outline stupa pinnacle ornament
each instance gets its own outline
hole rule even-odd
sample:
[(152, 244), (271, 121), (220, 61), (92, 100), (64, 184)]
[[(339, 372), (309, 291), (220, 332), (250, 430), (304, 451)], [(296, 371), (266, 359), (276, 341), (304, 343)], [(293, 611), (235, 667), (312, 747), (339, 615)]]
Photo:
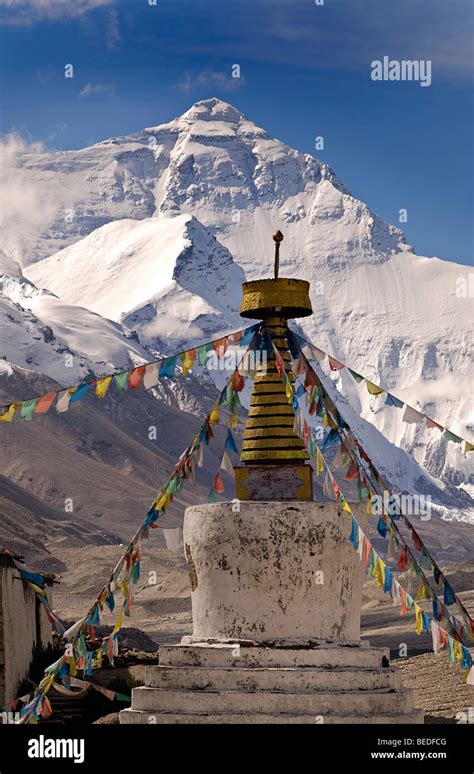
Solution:
[[(309, 458), (302, 439), (294, 432), (294, 411), (288, 399), (283, 381), (277, 367), (275, 352), (269, 351), (267, 361), (258, 366), (251, 395), (249, 413), (245, 426), (240, 461), (242, 465), (236, 468), (236, 497), (241, 500), (273, 499), (278, 500), (312, 500), (312, 468), (307, 462)], [(240, 310), (242, 316), (263, 321), (283, 361), (283, 366), (292, 380), (288, 342), (288, 319), (312, 315), (312, 308), (309, 296), (309, 282), (302, 280), (279, 277), (280, 246), (284, 235), (278, 230), (273, 237), (275, 244), (275, 278), (247, 282), (243, 284), (243, 297)]]

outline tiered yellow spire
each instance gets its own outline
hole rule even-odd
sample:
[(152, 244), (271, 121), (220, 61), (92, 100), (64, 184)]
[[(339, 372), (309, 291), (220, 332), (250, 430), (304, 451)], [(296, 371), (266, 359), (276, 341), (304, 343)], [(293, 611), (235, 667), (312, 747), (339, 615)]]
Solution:
[[(241, 499), (312, 499), (311, 467), (304, 464), (309, 458), (302, 439), (293, 430), (294, 412), (278, 369), (275, 354), (272, 350), (268, 355), (267, 362), (259, 365), (252, 390), (249, 413), (246, 423), (240, 461), (244, 466), (236, 468), (237, 496)], [(279, 278), (279, 251), (283, 235), (278, 230), (273, 238), (275, 242), (275, 278), (248, 282), (243, 284), (243, 298), (240, 311), (243, 317), (263, 320), (272, 339), (282, 359), (285, 370), (289, 372), (290, 354), (288, 348), (288, 318), (307, 316), (313, 314), (309, 295), (309, 283), (303, 280)], [(250, 483), (266, 480), (262, 497), (256, 496), (257, 490)], [(275, 486), (270, 485), (270, 479), (274, 480)]]

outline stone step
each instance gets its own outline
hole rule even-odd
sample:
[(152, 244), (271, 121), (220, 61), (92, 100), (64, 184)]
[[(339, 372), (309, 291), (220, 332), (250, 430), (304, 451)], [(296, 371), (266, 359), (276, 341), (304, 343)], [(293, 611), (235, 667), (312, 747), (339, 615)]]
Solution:
[(248, 713), (284, 714), (345, 715), (365, 714), (392, 715), (411, 712), (413, 708), (412, 692), (406, 689), (394, 691), (381, 690), (375, 691), (323, 691), (307, 693), (264, 691), (251, 692), (245, 691), (199, 691), (163, 689), (144, 686), (133, 689), (132, 696), (132, 709), (152, 712), (193, 713), (211, 714), (222, 713)]
[(368, 691), (384, 689), (395, 689), (401, 687), (401, 680), (399, 671), (393, 668), (367, 669), (328, 669), (317, 667), (300, 667), (282, 668), (278, 667), (234, 668), (173, 667), (161, 666), (148, 666), (145, 670), (145, 684), (149, 687), (178, 690), (219, 691), (223, 690), (240, 691), (277, 691), (296, 692), (329, 691)]
[(323, 646), (312, 648), (285, 648), (247, 647), (229, 644), (221, 644), (193, 643), (195, 644), (161, 645), (159, 650), (160, 664), (166, 666), (227, 667), (278, 667), (282, 668), (293, 667), (317, 667), (332, 668), (347, 667), (376, 669), (389, 664), (389, 650), (385, 648), (338, 646)]
[[(243, 714), (228, 713), (195, 714), (187, 712), (180, 713), (166, 712), (153, 713), (130, 709), (120, 711), (120, 723), (129, 724), (233, 724), (321, 724), (321, 718), (317, 719), (315, 715), (301, 714), (292, 715), (288, 714), (247, 713)], [(324, 724), (399, 724), (414, 725), (423, 724), (423, 713), (419, 709), (396, 715), (365, 715), (361, 713), (340, 715), (332, 714), (324, 717)]]

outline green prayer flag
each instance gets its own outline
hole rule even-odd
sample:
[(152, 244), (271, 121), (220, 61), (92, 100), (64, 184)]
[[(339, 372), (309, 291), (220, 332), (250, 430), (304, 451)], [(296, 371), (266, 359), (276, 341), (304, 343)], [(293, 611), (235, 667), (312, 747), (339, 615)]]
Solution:
[(38, 400), (39, 399), (33, 399), (31, 400), (23, 401), (20, 413), (21, 418), (27, 420), (31, 420), (33, 416)]
[(360, 383), (364, 378), (364, 377), (359, 374), (351, 369), (349, 367), (348, 369), (349, 371), (352, 376), (356, 381)]
[(442, 433), (442, 437), (446, 440), (451, 441), (457, 443), (462, 443), (463, 439), (453, 433), (447, 429), (445, 429), (443, 435)]
[(114, 375), (114, 379), (115, 385), (119, 391), (119, 392), (123, 392), (128, 389), (128, 376), (129, 376), (128, 372), (125, 372)]
[(202, 366), (206, 365), (207, 361), (207, 357), (209, 349), (209, 345), (202, 345), (197, 349), (198, 361), (199, 365)]

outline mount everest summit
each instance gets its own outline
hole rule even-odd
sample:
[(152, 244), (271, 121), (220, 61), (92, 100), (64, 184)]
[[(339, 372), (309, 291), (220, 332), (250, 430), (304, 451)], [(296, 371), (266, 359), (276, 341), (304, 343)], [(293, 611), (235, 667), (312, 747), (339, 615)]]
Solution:
[[(82, 369), (104, 374), (109, 363), (118, 368), (150, 358), (150, 351), (172, 352), (242, 326), (238, 311), (243, 280), (272, 276), (272, 234), (278, 227), (284, 232), (280, 275), (306, 279), (311, 282), (314, 316), (297, 322), (303, 333), (319, 347), (461, 436), (472, 440), (474, 426), (470, 356), (472, 300), (457, 293), (459, 278), (467, 277), (468, 267), (416, 255), (400, 229), (385, 223), (362, 202), (353, 197), (328, 166), (277, 141), (226, 102), (210, 98), (197, 103), (176, 120), (123, 137), (112, 138), (78, 151), (49, 152), (18, 150), (10, 154), (10, 172), (29, 201), (43, 203), (32, 215), (12, 204), (0, 246), (0, 311), (8, 339), (2, 338), (0, 355), (11, 363), (47, 374), (64, 384), (70, 383), (59, 356), (64, 345), (82, 359)], [(445, 515), (467, 520), (474, 519), (472, 474), (459, 446), (442, 440), (438, 431), (402, 422), (402, 412), (371, 395), (345, 372), (334, 375), (340, 409), (388, 479), (403, 491), (433, 491)]]

